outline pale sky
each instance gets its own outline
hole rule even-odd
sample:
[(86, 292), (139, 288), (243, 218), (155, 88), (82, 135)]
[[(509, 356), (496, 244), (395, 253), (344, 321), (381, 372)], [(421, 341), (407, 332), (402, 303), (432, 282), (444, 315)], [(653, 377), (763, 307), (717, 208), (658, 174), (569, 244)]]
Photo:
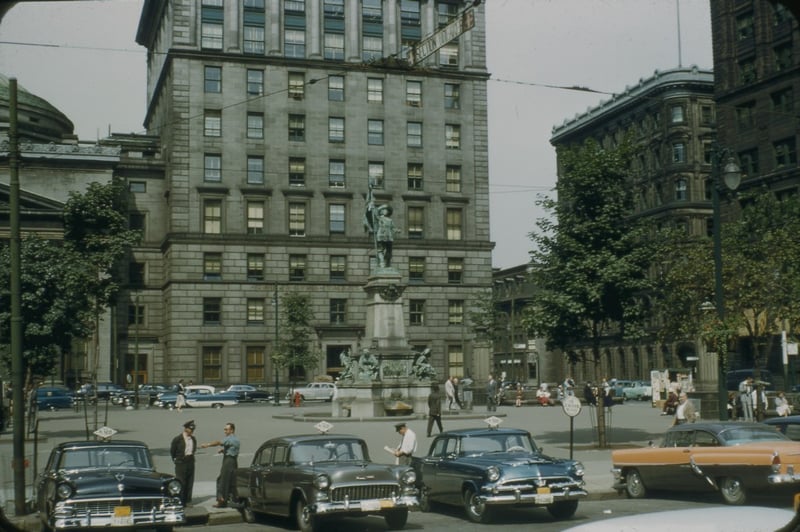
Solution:
[[(506, 268), (527, 262), (532, 244), (528, 236), (543, 213), (535, 208), (536, 195), (551, 192), (556, 180), (555, 151), (549, 143), (552, 127), (608, 99), (609, 95), (549, 88), (545, 86), (580, 86), (603, 92), (618, 93), (659, 71), (679, 66), (677, 0), (485, 0), (487, 17), (487, 49), (489, 80), (489, 131), (491, 238), (496, 244), (493, 256), (493, 267)], [(145, 50), (134, 42), (143, 0), (93, 0), (25, 3), (12, 8), (0, 25), (0, 73), (17, 79), (20, 86), (52, 103), (72, 120), (80, 140), (91, 141), (109, 132), (143, 133), (146, 85)], [(680, 0), (680, 65), (712, 68), (709, 0)]]

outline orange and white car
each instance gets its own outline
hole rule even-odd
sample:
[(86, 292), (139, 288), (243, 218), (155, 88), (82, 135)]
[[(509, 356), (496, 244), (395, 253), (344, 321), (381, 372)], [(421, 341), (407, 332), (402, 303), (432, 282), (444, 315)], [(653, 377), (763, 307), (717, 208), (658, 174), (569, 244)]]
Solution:
[(653, 491), (671, 491), (683, 493), (718, 490), (727, 504), (740, 505), (745, 503), (750, 493), (792, 493), (800, 484), (800, 442), (794, 442), (771, 427), (756, 423), (730, 422), (701, 422), (684, 424), (672, 427), (667, 432), (661, 446), (612, 451), (614, 487), (620, 493), (624, 491), (630, 498), (641, 498)]

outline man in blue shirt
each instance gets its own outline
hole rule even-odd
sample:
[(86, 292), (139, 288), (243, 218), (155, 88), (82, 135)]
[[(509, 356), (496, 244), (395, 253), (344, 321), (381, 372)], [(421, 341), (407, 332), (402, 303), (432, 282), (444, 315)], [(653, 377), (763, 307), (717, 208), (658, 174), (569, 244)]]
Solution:
[(216, 446), (222, 447), (218, 452), (223, 454), (223, 460), (219, 476), (217, 480), (217, 503), (213, 506), (216, 508), (224, 508), (230, 503), (236, 503), (237, 500), (235, 472), (238, 467), (238, 457), (240, 449), (240, 441), (235, 434), (235, 424), (228, 422), (223, 428), (225, 436), (222, 440), (202, 444), (201, 448)]

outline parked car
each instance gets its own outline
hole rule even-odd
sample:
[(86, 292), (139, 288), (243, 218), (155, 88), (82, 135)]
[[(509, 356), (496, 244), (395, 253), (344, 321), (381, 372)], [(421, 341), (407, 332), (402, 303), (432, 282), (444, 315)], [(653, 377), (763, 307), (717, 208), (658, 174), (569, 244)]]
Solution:
[(286, 400), (292, 400), (296, 392), (299, 393), (302, 400), (307, 401), (311, 400), (332, 401), (333, 395), (334, 395), (335, 385), (329, 382), (313, 382), (303, 386), (289, 391), (286, 396)]
[(117, 384), (109, 382), (98, 382), (96, 392), (93, 384), (91, 383), (84, 384), (76, 391), (75, 396), (76, 400), (87, 400), (91, 402), (95, 400), (95, 399), (103, 401), (113, 401), (113, 396), (126, 392), (125, 388)]
[(155, 470), (149, 449), (142, 441), (72, 441), (59, 444), (53, 449), (47, 462), (37, 481), (37, 507), (44, 530), (73, 530), (108, 529), (112, 527), (124, 527), (128, 529), (153, 528), (170, 531), (173, 526), (185, 523), (185, 511), (180, 498), (182, 485), (172, 474), (160, 473)]
[[(157, 398), (160, 393), (174, 389), (174, 386), (158, 384), (144, 384), (139, 386), (138, 395), (140, 405), (151, 405)], [(127, 391), (112, 396), (112, 403), (125, 406), (134, 405), (136, 396), (133, 390), (125, 390)]]
[(790, 493), (797, 489), (800, 477), (793, 472), (800, 470), (800, 447), (778, 431), (762, 424), (739, 422), (700, 422), (673, 426), (668, 430), (660, 447), (619, 450), (612, 451), (614, 488), (632, 498), (643, 498), (650, 491), (675, 491), (681, 493), (718, 491), (726, 503), (734, 505), (745, 504), (750, 493), (783, 492)]
[(257, 512), (291, 517), (302, 532), (324, 530), (325, 519), (341, 516), (383, 515), (389, 530), (402, 529), (406, 524), (409, 510), (417, 510), (419, 506), (415, 484), (416, 477), (412, 467), (371, 463), (365, 440), (349, 435), (316, 434), (273, 438), (262, 444), (256, 452), (250, 467), (237, 469), (237, 486), (246, 522), (253, 523)]
[(641, 401), (651, 399), (652, 397), (652, 386), (650, 382), (646, 381), (635, 381), (633, 386), (623, 388), (622, 393), (624, 400), (637, 400)]
[(611, 391), (614, 393), (614, 397), (619, 398), (624, 398), (624, 390), (635, 386), (637, 381), (629, 380), (612, 379), (609, 383)]
[(789, 416), (768, 418), (762, 422), (776, 429), (793, 441), (800, 441), (800, 415), (791, 415)]
[[(190, 385), (185, 387), (185, 393), (186, 405), (190, 407), (206, 407), (221, 408), (225, 406), (233, 406), (238, 404), (237, 394), (226, 392), (217, 393), (214, 387), (209, 385)], [(171, 409), (175, 407), (175, 403), (177, 398), (177, 392), (172, 391), (159, 394), (158, 398), (154, 403), (155, 406)]]
[(248, 384), (235, 384), (229, 386), (225, 391), (229, 393), (234, 393), (236, 396), (239, 402), (266, 402), (271, 401), (273, 397), (271, 393)]
[(36, 389), (36, 401), (38, 410), (47, 410), (72, 409), (74, 405), (74, 395), (72, 391), (65, 387), (59, 386), (41, 386)]
[(556, 519), (569, 519), (577, 510), (579, 500), (587, 496), (583, 481), (584, 469), (579, 461), (548, 457), (538, 448), (529, 432), (521, 429), (503, 429), (490, 427), (449, 431), (437, 434), (426, 457), (412, 459), (420, 490), (420, 505), (423, 511), (429, 510), (431, 501), (463, 506), (469, 519), (477, 523), (486, 523), (499, 508), (505, 506), (544, 507)]

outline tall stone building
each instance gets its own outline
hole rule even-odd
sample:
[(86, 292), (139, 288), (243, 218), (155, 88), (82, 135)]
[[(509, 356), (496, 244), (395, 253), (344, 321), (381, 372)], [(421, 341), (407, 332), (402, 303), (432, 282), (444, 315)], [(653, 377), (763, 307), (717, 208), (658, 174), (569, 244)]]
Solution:
[[(486, 295), (491, 285), (491, 249), (489, 226), (485, 36), (483, 7), (452, 0), (145, 0), (136, 39), (148, 52), (146, 128), (158, 157), (127, 175), (136, 210), (131, 217), (145, 231), (146, 239), (134, 252), (129, 271), (131, 286), (119, 310), (120, 351), (128, 354), (124, 371), (130, 374), (138, 351), (138, 368), (151, 381), (174, 381), (181, 378), (207, 383), (247, 382), (273, 384), (273, 379), (311, 379), (320, 374), (337, 375), (341, 350), (363, 348), (366, 306), (365, 286), (374, 262), (374, 243), (362, 228), (369, 182), (374, 183), (377, 202), (391, 205), (397, 228), (393, 260), (407, 286), (403, 295), (409, 350), (430, 347), (439, 375), (460, 374), (486, 366), (487, 353), (473, 351), (469, 314), (473, 302)], [(310, 295), (313, 309), (312, 347), (322, 353), (319, 367), (276, 372), (270, 357), (280, 336), (281, 300), (289, 291)], [(409, 49), (467, 9), (473, 9), (476, 25), (413, 67), (405, 60)]]

